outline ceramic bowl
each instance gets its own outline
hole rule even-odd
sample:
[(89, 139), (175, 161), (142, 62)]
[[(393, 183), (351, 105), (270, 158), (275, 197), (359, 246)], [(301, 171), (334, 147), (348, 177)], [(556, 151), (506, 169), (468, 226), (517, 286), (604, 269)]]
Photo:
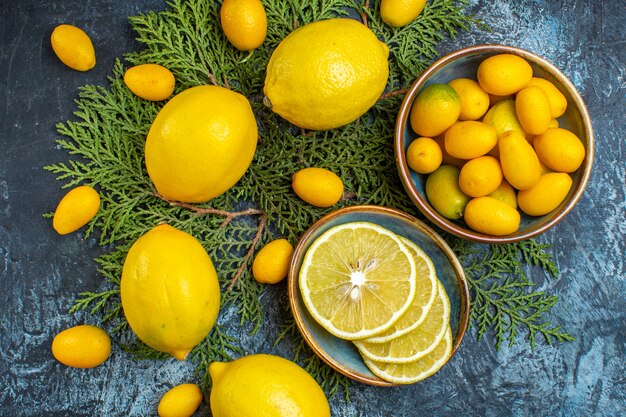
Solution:
[[(594, 153), (594, 143), (592, 125), (585, 104), (574, 86), (562, 72), (548, 61), (530, 52), (514, 47), (498, 45), (480, 45), (470, 47), (448, 54), (434, 63), (413, 83), (402, 104), (396, 121), (394, 147), (397, 168), (402, 182), (410, 198), (422, 213), (438, 227), (459, 237), (485, 243), (509, 243), (527, 239), (540, 234), (552, 227), (565, 217), (572, 209), (580, 198), (590, 177)], [(410, 142), (418, 136), (412, 131), (409, 120), (410, 111), (414, 100), (421, 89), (428, 85), (438, 83), (447, 83), (455, 78), (464, 77), (476, 80), (476, 74), (479, 64), (488, 57), (502, 53), (515, 54), (527, 60), (531, 65), (535, 76), (549, 80), (566, 96), (568, 104), (565, 114), (559, 118), (559, 126), (572, 131), (580, 138), (586, 149), (586, 156), (581, 166), (572, 176), (573, 184), (565, 200), (552, 212), (544, 216), (532, 217), (522, 213), (520, 226), (517, 232), (506, 236), (495, 236), (483, 234), (472, 230), (461, 220), (451, 220), (442, 216), (430, 205), (425, 192), (426, 175), (418, 174), (408, 167), (405, 155)]]
[(455, 255), (443, 239), (425, 224), (411, 216), (398, 210), (376, 206), (354, 206), (335, 211), (322, 218), (314, 224), (304, 233), (295, 249), (288, 277), (288, 289), (291, 307), (297, 325), (307, 343), (320, 358), (337, 371), (350, 378), (363, 383), (380, 386), (390, 386), (395, 385), (379, 378), (368, 369), (357, 349), (352, 342), (335, 337), (319, 325), (308, 312), (302, 299), (298, 283), (298, 276), (305, 254), (312, 243), (328, 229), (341, 224), (359, 221), (375, 223), (415, 242), (432, 260), (436, 268), (436, 273), (446, 290), (451, 303), (451, 327), (453, 335), (453, 356), (460, 345), (468, 325), (469, 309), (469, 296), (467, 283), (462, 267)]

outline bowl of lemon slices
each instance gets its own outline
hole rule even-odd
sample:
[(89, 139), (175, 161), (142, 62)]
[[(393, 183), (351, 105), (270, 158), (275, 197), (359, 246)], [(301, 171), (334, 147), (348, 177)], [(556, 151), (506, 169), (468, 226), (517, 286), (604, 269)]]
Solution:
[(459, 348), (468, 324), (469, 298), (467, 282), (461, 265), (445, 241), (424, 223), (399, 210), (375, 206), (353, 206), (330, 213), (311, 226), (304, 234), (295, 249), (290, 267), (288, 283), (291, 308), (297, 325), (305, 340), (317, 355), (335, 370), (352, 379), (368, 384), (382, 386), (417, 383), (434, 374), (444, 366)]

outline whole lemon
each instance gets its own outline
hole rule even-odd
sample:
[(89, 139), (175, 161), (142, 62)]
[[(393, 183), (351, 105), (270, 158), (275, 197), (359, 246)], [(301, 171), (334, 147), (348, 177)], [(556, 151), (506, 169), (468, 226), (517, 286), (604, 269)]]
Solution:
[(56, 55), (64, 64), (73, 69), (80, 71), (86, 71), (94, 67), (96, 63), (95, 51), (90, 38), (83, 30), (75, 26), (66, 24), (63, 24), (56, 27), (51, 34), (51, 45)]
[(100, 206), (100, 197), (97, 191), (89, 186), (79, 186), (66, 193), (57, 206), (53, 218), (53, 227), (59, 234), (64, 235), (73, 232), (77, 230), (92, 220), (99, 210)]
[(308, 203), (317, 207), (325, 208), (333, 206), (342, 198), (344, 190), (344, 186), (341, 178), (331, 171), (323, 168), (313, 167), (308, 167), (300, 170), (293, 175), (292, 180), (292, 187), (295, 193), (303, 200)]
[(149, 131), (145, 146), (145, 160), (148, 173), (158, 192), (168, 199), (192, 203), (205, 202), (223, 193), (233, 186), (243, 175), (249, 166), (255, 153), (258, 137), (257, 125), (250, 103), (243, 95), (222, 87), (205, 85), (190, 88), (174, 96), (158, 113)]
[(128, 323), (137, 336), (145, 343), (156, 350), (168, 353), (182, 361), (193, 348), (206, 337), (216, 321), (220, 303), (220, 290), (216, 273), (212, 262), (202, 245), (192, 236), (169, 225), (163, 224), (155, 227), (138, 239), (130, 248), (124, 263), (120, 285), (122, 307)]
[(191, 417), (198, 408), (203, 398), (202, 393), (198, 385), (191, 383), (181, 384), (174, 387), (165, 393), (159, 402), (157, 410), (159, 417)]
[(238, 49), (242, 51), (249, 51), (261, 46), (266, 37), (267, 29), (267, 16), (263, 5), (260, 0), (224, 0), (220, 9), (220, 17), (222, 29), (229, 42)]
[(388, 76), (388, 47), (378, 39), (372, 31), (360, 22), (347, 18), (335, 18), (307, 24), (295, 30), (280, 42), (272, 54), (267, 67), (264, 89), (267, 104), (276, 113), (293, 124), (302, 128), (316, 130), (326, 130), (336, 128), (352, 122), (362, 115), (374, 105), (385, 88)]
[(422, 89), (416, 97), (410, 112), (410, 123), (412, 128), (418, 135), (432, 138), (443, 133), (458, 120), (461, 112), (461, 100), (458, 94), (453, 88), (446, 84), (432, 84)]
[(287, 276), (294, 249), (287, 239), (276, 239), (262, 248), (256, 256), (253, 262), (252, 269), (253, 276), (258, 282), (265, 283), (274, 284), (279, 282)]
[(277, 356), (265, 354), (253, 354), (228, 363), (215, 362), (208, 366), (213, 385), (210, 397), (211, 412), (214, 417), (330, 417), (329, 405), (324, 393), (313, 377), (296, 364), (286, 359)]
[(97, 326), (89, 325), (78, 325), (63, 331), (56, 335), (52, 343), (51, 349), (54, 357), (60, 362), (67, 366), (78, 368), (92, 368), (98, 366), (107, 360), (111, 352), (111, 342), (109, 337), (105, 331)]
[(427, 0), (381, 0), (380, 12), (382, 20), (388, 25), (392, 27), (401, 27), (413, 21), (423, 10)]
[(123, 78), (126, 85), (135, 95), (146, 100), (155, 101), (165, 100), (173, 93), (175, 85), (175, 77), (169, 69), (157, 64), (143, 64), (134, 66), (126, 70)]

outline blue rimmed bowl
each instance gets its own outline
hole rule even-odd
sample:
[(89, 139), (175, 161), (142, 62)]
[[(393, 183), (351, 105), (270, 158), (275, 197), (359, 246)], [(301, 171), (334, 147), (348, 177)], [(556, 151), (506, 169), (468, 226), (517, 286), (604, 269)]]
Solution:
[(441, 237), (421, 221), (399, 210), (377, 206), (354, 206), (337, 210), (320, 219), (304, 233), (295, 249), (288, 276), (288, 290), (291, 308), (297, 325), (306, 342), (321, 359), (337, 371), (354, 380), (371, 385), (384, 386), (396, 385), (380, 379), (369, 370), (352, 342), (338, 338), (329, 333), (316, 322), (309, 313), (302, 299), (298, 283), (298, 276), (305, 254), (313, 242), (326, 231), (335, 226), (352, 222), (370, 222), (386, 228), (414, 242), (432, 259), (439, 279), (445, 288), (450, 300), (451, 310), (451, 326), (453, 337), (453, 349), (451, 357), (458, 350), (467, 328), (469, 316), (469, 295), (467, 283), (462, 267), (454, 253)]
[[(417, 207), (429, 220), (442, 229), (459, 237), (483, 243), (510, 243), (527, 239), (540, 234), (552, 227), (564, 218), (574, 207), (582, 195), (591, 174), (594, 152), (594, 141), (592, 124), (583, 100), (573, 84), (558, 68), (540, 56), (519, 48), (500, 45), (478, 45), (462, 49), (447, 55), (435, 62), (414, 81), (403, 101), (396, 122), (394, 144), (395, 159), (398, 172), (406, 192)], [(417, 137), (410, 127), (410, 111), (416, 96), (426, 86), (437, 83), (447, 83), (456, 78), (464, 77), (476, 80), (476, 75), (479, 64), (488, 57), (504, 53), (515, 54), (527, 60), (532, 66), (534, 76), (544, 78), (553, 83), (567, 98), (568, 105), (565, 114), (559, 118), (559, 126), (569, 130), (578, 136), (585, 146), (586, 154), (581, 167), (571, 175), (573, 182), (571, 189), (562, 203), (552, 212), (543, 216), (533, 217), (521, 213), (521, 223), (517, 232), (504, 236), (495, 236), (483, 234), (470, 229), (462, 220), (450, 220), (439, 214), (429, 203), (425, 190), (426, 175), (416, 173), (409, 168), (406, 159), (406, 151), (411, 141)]]

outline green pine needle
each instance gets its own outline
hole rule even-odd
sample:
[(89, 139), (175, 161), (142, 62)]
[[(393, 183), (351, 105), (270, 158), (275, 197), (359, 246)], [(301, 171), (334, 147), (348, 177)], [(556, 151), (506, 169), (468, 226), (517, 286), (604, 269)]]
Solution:
[[(251, 52), (239, 52), (228, 43), (219, 26), (219, 2), (211, 0), (171, 0), (167, 10), (129, 18), (143, 50), (126, 55), (125, 62), (116, 61), (108, 87), (84, 86), (80, 90), (74, 119), (57, 125), (59, 146), (69, 154), (69, 160), (46, 166), (66, 188), (86, 183), (99, 189), (102, 207), (85, 232), (87, 236), (98, 230), (99, 242), (112, 250), (96, 259), (104, 281), (99, 291), (79, 293), (71, 312), (84, 311), (97, 316), (123, 348), (138, 358), (160, 359), (167, 356), (138, 341), (127, 324), (121, 306), (119, 287), (124, 259), (132, 242), (162, 221), (195, 236), (207, 250), (216, 267), (223, 295), (221, 311), (235, 311), (240, 323), (218, 323), (204, 341), (190, 353), (205, 387), (209, 387), (208, 364), (254, 353), (243, 351), (235, 335), (240, 331), (257, 332), (265, 326), (262, 299), (266, 289), (251, 277), (251, 264), (255, 251), (274, 238), (286, 237), (293, 245), (313, 222), (338, 207), (360, 204), (374, 204), (395, 207), (419, 216), (397, 177), (393, 149), (394, 123), (404, 92), (413, 80), (438, 56), (438, 43), (474, 26), (482, 27), (482, 23), (463, 13), (468, 0), (432, 0), (417, 19), (401, 29), (388, 28), (380, 19), (379, 2), (358, 2), (346, 0), (262, 0), (268, 16), (268, 33), (263, 46)], [(176, 92), (201, 84), (220, 85), (242, 93), (250, 99), (260, 128), (260, 139), (251, 167), (234, 188), (205, 204), (189, 205), (167, 202), (156, 193), (143, 164), (143, 148), (148, 130), (163, 103), (148, 102), (133, 95), (122, 82), (125, 68), (142, 63), (158, 63), (170, 69), (177, 79)], [(293, 29), (313, 21), (340, 16), (362, 19), (390, 48), (390, 73), (386, 92), (367, 114), (348, 126), (326, 132), (302, 132), (262, 106), (264, 71), (272, 51)], [(532, 240), (512, 245), (481, 247), (444, 234), (463, 261), (472, 291), (472, 320), (479, 338), (494, 333), (498, 349), (503, 341), (513, 344), (524, 329), (533, 348), (538, 334), (548, 342), (573, 340), (566, 332), (544, 319), (558, 298), (533, 290), (533, 284), (524, 273), (526, 265), (536, 265), (555, 278), (559, 274), (545, 246)], [(342, 176), (346, 190), (343, 200), (333, 208), (321, 209), (306, 204), (290, 191), (291, 174), (307, 166), (325, 167)], [(292, 319), (281, 325), (277, 343), (293, 343), (295, 360), (317, 379), (330, 397), (341, 391), (349, 401), (349, 380), (325, 365), (304, 342)]]

